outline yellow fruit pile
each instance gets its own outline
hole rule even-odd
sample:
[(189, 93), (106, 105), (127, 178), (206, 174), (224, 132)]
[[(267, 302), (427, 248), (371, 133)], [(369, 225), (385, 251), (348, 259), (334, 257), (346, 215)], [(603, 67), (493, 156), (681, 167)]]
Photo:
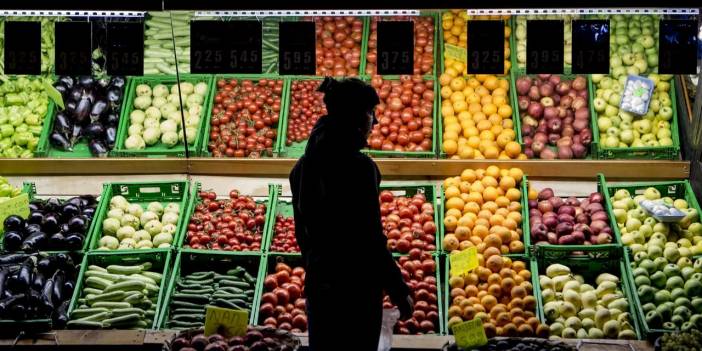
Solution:
[(495, 253), (490, 255), (478, 255), (479, 266), (469, 273), (461, 276), (453, 276), (449, 280), (451, 304), (448, 310), (448, 324), (449, 330), (453, 325), (476, 318), (480, 318), (487, 337), (501, 336), (514, 337), (531, 337), (536, 336), (545, 338), (549, 337), (549, 328), (539, 322), (535, 315), (536, 300), (532, 293), (531, 273), (524, 261), (515, 261)]
[[(477, 16), (469, 17), (466, 11), (454, 9), (444, 12), (442, 16), (443, 37), (445, 43), (458, 46), (463, 48), (467, 48), (467, 20), (492, 20), (503, 19), (505, 24), (504, 30), (505, 34), (504, 55), (505, 59), (504, 64), (506, 75), (511, 67), (510, 54), (510, 47), (509, 40), (511, 33), (511, 29), (508, 21), (511, 16)], [(445, 71), (455, 63), (459, 61), (447, 56), (445, 51), (444, 53)], [(467, 74), (466, 65), (458, 72), (463, 74)]]
[(486, 256), (497, 254), (518, 254), (524, 252), (521, 224), (523, 219), (521, 214), (522, 206), (520, 201), (522, 195), (519, 187), (523, 174), (520, 168), (501, 169), (496, 166), (490, 166), (485, 169), (465, 169), (460, 176), (448, 178), (444, 181), (443, 188), (445, 199), (445, 209), (444, 226), (446, 234), (442, 243), (443, 249), (447, 252), (466, 249), (470, 247), (477, 247), (477, 252)]
[(443, 120), (443, 138), (442, 149), (451, 159), (526, 159), (516, 138), (512, 116), (513, 111), (509, 102), (509, 83), (507, 79), (491, 75), (476, 75), (465, 78), (456, 74), (462, 63), (455, 63), (455, 69), (449, 70), (441, 75), (439, 79), (441, 87), (440, 93), (442, 98), (441, 113)]

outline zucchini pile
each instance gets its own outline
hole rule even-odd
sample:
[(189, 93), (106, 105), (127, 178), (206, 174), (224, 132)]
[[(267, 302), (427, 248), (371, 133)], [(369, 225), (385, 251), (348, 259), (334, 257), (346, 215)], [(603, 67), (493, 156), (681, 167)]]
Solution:
[(241, 265), (229, 270), (224, 274), (220, 274), (213, 271), (202, 271), (191, 273), (180, 278), (175, 287), (175, 291), (171, 299), (169, 317), (165, 326), (169, 329), (180, 329), (195, 328), (203, 326), (205, 321), (206, 305), (211, 305), (231, 309), (251, 311), (255, 292), (256, 278), (250, 274)]
[(88, 266), (84, 275), (84, 285), (81, 297), (78, 301), (78, 307), (70, 312), (70, 320), (67, 325), (71, 329), (142, 329), (151, 328), (154, 322), (162, 277), (161, 273), (150, 271), (153, 263), (145, 262), (137, 265), (109, 265), (105, 268), (95, 265)]
[(52, 319), (54, 329), (62, 329), (68, 320), (67, 312), (74, 289), (78, 270), (73, 259), (69, 254), (61, 253), (53, 255), (16, 253), (0, 255), (0, 319), (19, 321)]

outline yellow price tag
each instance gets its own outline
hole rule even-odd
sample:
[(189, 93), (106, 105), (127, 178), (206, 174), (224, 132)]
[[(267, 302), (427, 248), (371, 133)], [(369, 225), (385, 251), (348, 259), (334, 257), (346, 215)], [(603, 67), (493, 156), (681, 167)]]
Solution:
[(445, 57), (459, 61), (465, 63), (467, 62), (467, 49), (455, 45), (449, 44), (445, 44), (444, 49)]
[(2, 202), (0, 202), (0, 221), (4, 221), (4, 219), (12, 215), (17, 215), (23, 218), (27, 218), (30, 214), (29, 207), (29, 198), (27, 193), (23, 193), (19, 195)]
[(245, 335), (248, 325), (249, 315), (249, 311), (222, 308), (208, 305), (206, 306), (205, 327), (205, 335), (208, 336), (216, 333), (221, 334), (227, 337), (237, 336), (241, 336)]
[(485, 345), (488, 341), (482, 325), (482, 321), (479, 317), (472, 320), (456, 324), (452, 328), (456, 343), (461, 349), (468, 349)]
[(478, 266), (477, 250), (476, 247), (471, 247), (458, 253), (451, 254), (449, 257), (450, 261), (451, 272), (451, 276), (459, 276), (467, 274)]

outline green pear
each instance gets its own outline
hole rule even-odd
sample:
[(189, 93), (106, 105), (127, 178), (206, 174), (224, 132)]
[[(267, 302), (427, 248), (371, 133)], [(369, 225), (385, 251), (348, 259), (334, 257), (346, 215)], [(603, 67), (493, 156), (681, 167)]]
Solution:
[(663, 249), (659, 246), (655, 245), (649, 245), (647, 249), (647, 253), (649, 258), (655, 259), (659, 257), (662, 257), (663, 253)]
[(653, 229), (655, 233), (660, 233), (664, 235), (664, 239), (669, 233), (669, 228), (667, 224), (663, 223), (657, 223), (654, 227)]
[[(660, 198), (661, 196), (660, 191), (659, 193), (658, 189), (652, 187), (648, 187), (650, 188), (645, 189), (644, 194), (645, 197), (650, 200), (655, 200)], [(645, 121), (644, 119), (642, 122)]]
[(673, 201), (673, 206), (679, 209), (684, 209), (688, 208), (688, 202), (683, 199), (677, 199)]
[(666, 259), (670, 262), (674, 262), (678, 260), (680, 257), (679, 249), (670, 247), (666, 247), (664, 250), (663, 254)]
[[(626, 224), (626, 228), (628, 232), (637, 231), (641, 225), (641, 221), (638, 219), (632, 216), (631, 216), (627, 219)], [(630, 212), (633, 211), (637, 211), (635, 210), (630, 210)]]
[(695, 223), (690, 223), (690, 224), (687, 229), (693, 236), (702, 236), (702, 223), (698, 222), (693, 222)]
[(630, 194), (628, 190), (624, 189), (620, 189), (616, 191), (614, 195), (615, 200), (619, 200), (630, 197)]
[(653, 227), (645, 223), (645, 220), (644, 222), (638, 229), (638, 230), (646, 239), (650, 238), (653, 233)]

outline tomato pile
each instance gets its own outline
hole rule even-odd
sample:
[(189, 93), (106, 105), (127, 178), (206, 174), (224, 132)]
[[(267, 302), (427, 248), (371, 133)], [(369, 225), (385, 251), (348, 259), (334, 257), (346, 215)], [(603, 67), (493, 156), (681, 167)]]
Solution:
[(428, 251), (436, 250), (435, 242), (437, 229), (436, 223), (434, 221), (434, 209), (430, 201), (428, 203), (424, 194), (416, 194), (411, 197), (399, 196), (395, 197), (391, 191), (387, 190), (382, 190), (379, 197), (380, 201), (381, 220), (384, 233), (387, 237), (387, 246), (390, 251), (406, 254), (412, 249), (418, 249)]
[(372, 150), (397, 151), (431, 151), (433, 130), (434, 80), (423, 80), (420, 75), (402, 76), (400, 80), (385, 80), (379, 76), (374, 76), (371, 81), (371, 85), (376, 89), (381, 101), (376, 108), (376, 113), (379, 123), (375, 125), (369, 137), (368, 142)]
[(215, 192), (199, 192), (201, 201), (196, 207), (188, 225), (188, 230), (184, 245), (185, 248), (239, 251), (260, 251), (266, 210), (266, 204), (257, 204), (253, 198), (240, 195), (237, 190), (231, 190), (228, 199), (218, 199)]
[[(394, 17), (393, 20), (412, 20), (414, 25), (414, 36), (415, 40), (414, 45), (415, 49), (414, 56), (414, 65), (413, 74), (419, 74), (423, 75), (432, 73), (434, 62), (434, 19), (428, 16), (414, 17), (406, 17)], [(377, 54), (377, 17), (371, 23), (371, 31), (368, 42), (368, 48), (366, 70), (366, 74), (372, 75), (377, 74), (376, 70)]]
[(232, 80), (219, 79), (217, 83), (217, 92), (214, 98), (208, 148), (214, 157), (251, 157), (272, 156), (274, 143), (277, 135), (276, 127), (280, 117), (283, 81), (262, 79), (258, 81), (230, 79)]
[[(423, 334), (438, 333), (439, 324), (438, 303), (436, 272), (436, 263), (430, 253), (417, 249), (411, 249), (409, 256), (400, 257), (398, 266), (400, 267), (403, 278), (411, 291), (411, 295), (414, 301), (414, 311), (411, 318), (404, 320), (399, 320), (395, 326), (394, 334)], [(388, 296), (384, 297), (383, 308), (392, 308), (393, 305)]]
[(321, 76), (355, 76), (359, 73), (363, 27), (363, 21), (359, 18), (351, 16), (341, 17), (331, 17), (327, 16), (319, 18), (316, 22), (316, 33), (317, 37), (316, 52), (316, 65), (317, 63), (316, 75)]
[(263, 318), (263, 325), (290, 331), (297, 333), (306, 332), (307, 328), (306, 301), (303, 290), (305, 279), (305, 270), (301, 267), (297, 266), (293, 268), (284, 263), (280, 262), (276, 264), (274, 273), (267, 275), (264, 281), (265, 292), (261, 298), (261, 305), (259, 311), (261, 320)]
[(300, 252), (300, 249), (297, 243), (295, 235), (295, 226), (294, 217), (285, 217), (281, 215), (276, 216), (276, 221), (274, 231), (275, 234), (273, 238), (270, 250), (274, 252), (286, 252), (293, 253)]
[(324, 94), (316, 91), (322, 81), (316, 80), (311, 80), (307, 81), (293, 81), (291, 87), (291, 105), (289, 111), (289, 115), (287, 129), (286, 145), (290, 146), (291, 144), (303, 141), (309, 138), (309, 136), (315, 124), (319, 118), (327, 114), (327, 111), (323, 101)]

